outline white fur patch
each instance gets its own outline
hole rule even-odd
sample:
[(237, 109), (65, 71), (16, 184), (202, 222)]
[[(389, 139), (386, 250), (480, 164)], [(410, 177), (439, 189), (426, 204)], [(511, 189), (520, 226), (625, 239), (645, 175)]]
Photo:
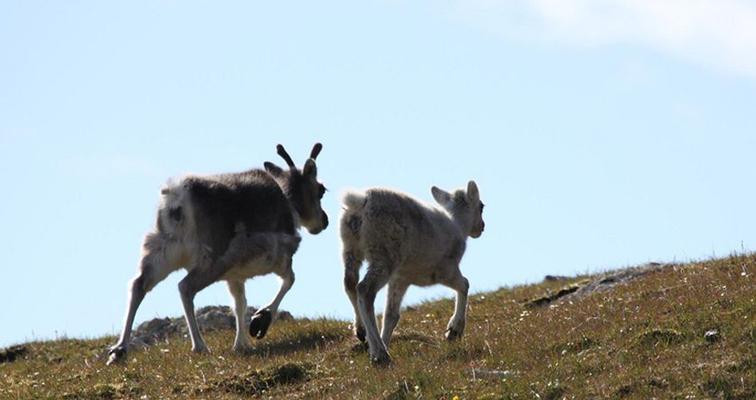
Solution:
[(363, 192), (352, 191), (348, 191), (343, 194), (342, 198), (342, 202), (347, 210), (357, 210), (364, 206), (366, 199), (366, 194)]

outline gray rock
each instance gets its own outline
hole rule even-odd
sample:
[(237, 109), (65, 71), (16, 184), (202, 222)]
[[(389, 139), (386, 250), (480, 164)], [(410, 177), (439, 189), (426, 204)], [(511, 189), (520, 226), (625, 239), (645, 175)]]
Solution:
[[(525, 306), (530, 307), (540, 307), (553, 304), (566, 299), (572, 299), (581, 298), (596, 292), (600, 292), (613, 289), (617, 285), (624, 284), (650, 273), (656, 272), (673, 265), (652, 262), (638, 267), (628, 268), (603, 274), (592, 280), (585, 280), (566, 286), (555, 292), (550, 292), (540, 297), (525, 302)], [(560, 281), (564, 277), (547, 275), (544, 279), (545, 281), (556, 282)]]
[[(137, 348), (143, 348), (165, 340), (173, 336), (184, 335), (188, 334), (185, 318), (182, 316), (171, 318), (157, 318), (146, 321), (138, 325), (134, 331), (130, 345)], [(221, 330), (231, 330), (235, 329), (235, 317), (232, 309), (227, 306), (207, 306), (197, 309), (195, 313), (199, 327), (203, 332)], [(277, 320), (285, 321), (294, 320), (293, 316), (287, 311), (279, 310)], [(247, 324), (257, 309), (253, 307), (248, 307), (245, 318)]]
[(206, 330), (211, 330), (230, 329), (235, 327), (235, 317), (230, 313), (220, 309), (206, 309), (197, 313), (197, 318), (198, 324)]
[(287, 311), (279, 311), (277, 318), (277, 320), (282, 321), (289, 321), (294, 320), (294, 318), (291, 313), (290, 313)]
[(151, 320), (144, 322), (137, 327), (137, 332), (156, 332), (164, 330), (170, 326), (173, 321), (169, 318), (156, 318)]
[(624, 284), (653, 272), (657, 272), (665, 268), (672, 266), (672, 264), (665, 264), (654, 262), (637, 267), (629, 268), (604, 274), (576, 291), (572, 295), (578, 298), (596, 292), (600, 292), (612, 289), (615, 285)]

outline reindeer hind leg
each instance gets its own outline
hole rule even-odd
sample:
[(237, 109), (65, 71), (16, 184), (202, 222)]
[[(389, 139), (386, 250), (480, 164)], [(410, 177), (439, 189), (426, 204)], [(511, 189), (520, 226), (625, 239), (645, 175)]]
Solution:
[(118, 342), (109, 349), (108, 365), (124, 359), (130, 342), (133, 324), (137, 311), (146, 294), (178, 267), (170, 262), (166, 257), (166, 248), (172, 244), (163, 236), (158, 233), (152, 233), (145, 238), (143, 246), (143, 254), (137, 276), (130, 283), (127, 310), (122, 330)]

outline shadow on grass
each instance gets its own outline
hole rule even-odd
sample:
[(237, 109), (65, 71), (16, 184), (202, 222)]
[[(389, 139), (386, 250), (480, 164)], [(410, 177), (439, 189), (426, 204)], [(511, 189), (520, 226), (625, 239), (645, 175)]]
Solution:
[(264, 357), (284, 355), (301, 351), (312, 350), (323, 347), (334, 342), (345, 340), (346, 335), (341, 333), (313, 331), (299, 335), (294, 338), (284, 338), (274, 341), (262, 341), (255, 343), (255, 347), (244, 356), (260, 356)]
[[(206, 395), (215, 392), (227, 393), (234, 394), (245, 397), (257, 396), (267, 391), (279, 386), (296, 384), (305, 381), (308, 377), (310, 372), (314, 367), (308, 363), (287, 363), (280, 366), (272, 367), (262, 370), (250, 372), (239, 375), (234, 375), (217, 379), (199, 388), (193, 390), (193, 395)], [(184, 387), (179, 387), (174, 390), (174, 394), (191, 394)]]
[[(439, 341), (431, 337), (413, 332), (406, 333), (398, 334), (392, 337), (391, 342), (394, 344), (402, 342), (419, 343), (429, 345), (440, 348)], [(368, 346), (367, 342), (358, 342), (351, 346), (350, 351), (352, 353), (366, 353), (368, 350)]]
[(403, 342), (417, 342), (432, 345), (438, 347), (439, 345), (439, 340), (433, 338), (419, 333), (413, 332), (406, 332), (408, 333), (399, 334), (392, 338), (392, 341)]

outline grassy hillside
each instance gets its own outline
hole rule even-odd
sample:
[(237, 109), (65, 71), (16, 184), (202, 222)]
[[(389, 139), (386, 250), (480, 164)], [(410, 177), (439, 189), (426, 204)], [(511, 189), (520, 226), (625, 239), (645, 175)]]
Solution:
[[(352, 336), (347, 322), (327, 320), (300, 320), (275, 324), (265, 339), (257, 342), (255, 353), (242, 357), (231, 352), (232, 330), (205, 334), (212, 355), (191, 355), (188, 339), (177, 337), (143, 351), (132, 352), (124, 365), (105, 367), (102, 352), (115, 338), (28, 343), (12, 362), (13, 352), (0, 354), (0, 398), (245, 398), (361, 398), (488, 399), (693, 398), (751, 399), (755, 397), (756, 313), (756, 256), (748, 255), (697, 263), (665, 267), (603, 291), (580, 292), (556, 299), (560, 289), (602, 277), (584, 277), (505, 289), (471, 296), (466, 335), (460, 343), (446, 343), (441, 339), (453, 306), (451, 299), (414, 306), (404, 312), (390, 350), (395, 362), (387, 369), (370, 366), (366, 351)], [(705, 339), (706, 331), (718, 331)]]

